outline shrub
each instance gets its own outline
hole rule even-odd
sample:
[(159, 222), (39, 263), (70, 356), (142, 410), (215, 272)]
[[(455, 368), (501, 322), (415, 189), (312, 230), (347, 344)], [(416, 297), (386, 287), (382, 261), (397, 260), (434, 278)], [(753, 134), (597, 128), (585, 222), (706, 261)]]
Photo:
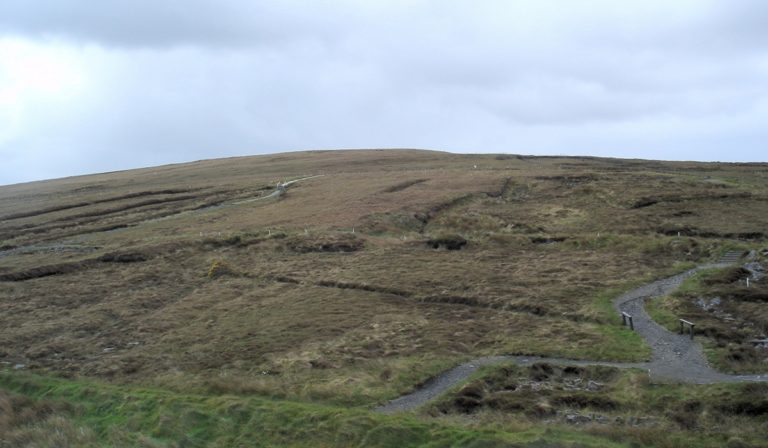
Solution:
[(208, 278), (213, 279), (228, 275), (234, 275), (235, 271), (231, 267), (226, 261), (217, 259), (212, 262), (210, 266), (207, 274)]

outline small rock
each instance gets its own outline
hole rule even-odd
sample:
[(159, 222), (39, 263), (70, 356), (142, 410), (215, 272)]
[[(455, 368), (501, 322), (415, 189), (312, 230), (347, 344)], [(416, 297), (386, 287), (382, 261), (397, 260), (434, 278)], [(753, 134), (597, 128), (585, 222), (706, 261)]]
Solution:
[(743, 266), (746, 270), (750, 272), (750, 276), (752, 280), (757, 281), (761, 279), (761, 278), (765, 276), (765, 269), (762, 264), (756, 261), (751, 262), (747, 263)]
[(706, 311), (714, 311), (716, 307), (718, 307), (722, 302), (721, 298), (717, 297), (712, 298), (710, 301), (705, 298), (700, 297), (694, 302), (697, 306)]
[(15, 365), (14, 366), (14, 370), (20, 370), (25, 368), (27, 366), (24, 364), (17, 364)]
[(116, 349), (113, 347), (107, 347), (102, 350), (103, 353), (108, 353), (113, 351)]
[(575, 425), (587, 423), (591, 422), (591, 418), (587, 416), (579, 414), (567, 414), (566, 413), (565, 418), (566, 423), (571, 424), (575, 424)]
[(604, 384), (591, 380), (590, 380), (587, 385), (586, 389), (590, 391), (597, 391), (603, 388)]

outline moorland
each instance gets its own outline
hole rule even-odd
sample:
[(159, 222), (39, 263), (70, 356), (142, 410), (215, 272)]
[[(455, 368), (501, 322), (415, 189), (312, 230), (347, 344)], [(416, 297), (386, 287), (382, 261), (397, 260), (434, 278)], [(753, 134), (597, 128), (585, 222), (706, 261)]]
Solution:
[(403, 150), (314, 151), (213, 160), (4, 186), (0, 187), (0, 446), (734, 446), (767, 446), (768, 383), (686, 384), (654, 381), (643, 370), (539, 363), (527, 367), (506, 362), (482, 368), (439, 398), (413, 411), (386, 416), (373, 411), (377, 406), (416, 389), (445, 370), (482, 356), (525, 355), (594, 361), (645, 362), (652, 354), (648, 343), (622, 323), (611, 301), (634, 287), (720, 259), (727, 251), (745, 255), (736, 265), (701, 271), (676, 291), (647, 305), (652, 318), (674, 331), (680, 318), (696, 321), (696, 336), (714, 369), (735, 374), (768, 372), (768, 344), (757, 343), (768, 334), (768, 280), (743, 266), (759, 269), (768, 259), (768, 164), (670, 162), (582, 157), (541, 157), (500, 154), (469, 155)]

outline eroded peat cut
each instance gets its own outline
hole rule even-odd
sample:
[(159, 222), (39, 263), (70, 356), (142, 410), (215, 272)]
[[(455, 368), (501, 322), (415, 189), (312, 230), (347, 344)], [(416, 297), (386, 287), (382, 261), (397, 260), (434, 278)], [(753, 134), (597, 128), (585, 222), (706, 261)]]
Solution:
[[(765, 437), (762, 384), (739, 383), (768, 371), (764, 312), (768, 247), (768, 187), (762, 166), (587, 158), (469, 155), (410, 150), (307, 152), (218, 160), (0, 188), (0, 385), (14, 417), (42, 405), (60, 420), (32, 418), (42, 428), (83, 429), (82, 438), (63, 439), (70, 443), (116, 444), (197, 437), (194, 443), (226, 446), (251, 438), (253, 428), (290, 447), (294, 429), (329, 435), (320, 445), (374, 445), (394, 433), (426, 445), (438, 434), (454, 434), (449, 446), (487, 438), (513, 444), (609, 446), (613, 444), (719, 446), (738, 436), (748, 447)], [(680, 369), (664, 360), (694, 349), (673, 338), (679, 318), (695, 323), (695, 361)], [(94, 415), (96, 408), (117, 416), (110, 433)], [(674, 277), (733, 253), (725, 265)], [(397, 398), (414, 393), (428, 398), (417, 407)], [(620, 310), (633, 316), (634, 331), (621, 325)], [(378, 408), (409, 413), (390, 418), (371, 411)], [(618, 297), (628, 297), (625, 310), (613, 306)], [(22, 431), (16, 419), (8, 431)]]

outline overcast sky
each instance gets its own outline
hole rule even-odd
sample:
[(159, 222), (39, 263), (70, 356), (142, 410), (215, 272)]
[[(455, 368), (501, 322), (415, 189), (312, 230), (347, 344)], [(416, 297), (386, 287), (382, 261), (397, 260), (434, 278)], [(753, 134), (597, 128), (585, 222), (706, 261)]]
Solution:
[(2, 0), (0, 19), (0, 184), (211, 158), (307, 149), (409, 147), (469, 152), (588, 155), (681, 160), (768, 161), (768, 0), (641, 0), (635, 1), (473, 0), (334, 1), (170, 0)]

